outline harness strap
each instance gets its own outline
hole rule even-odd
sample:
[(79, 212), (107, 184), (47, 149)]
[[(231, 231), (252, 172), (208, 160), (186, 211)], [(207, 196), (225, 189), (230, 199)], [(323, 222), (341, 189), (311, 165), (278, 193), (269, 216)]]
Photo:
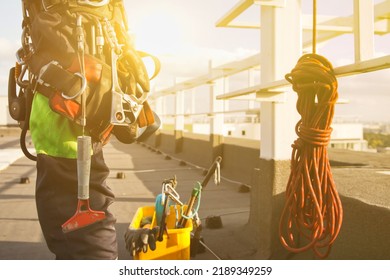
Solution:
[(161, 64), (160, 60), (156, 57), (146, 52), (137, 50), (139, 51), (136, 52), (141, 56), (139, 57), (144, 58), (148, 57), (152, 59), (154, 63), (155, 67), (154, 71), (152, 75), (149, 79), (151, 80), (155, 78), (157, 76), (161, 69)]
[[(80, 104), (73, 100), (68, 100), (63, 98), (59, 92), (52, 89), (43, 85), (37, 85), (37, 92), (45, 96), (50, 100), (49, 105), (53, 111), (60, 113), (69, 117), (73, 117), (75, 122), (77, 119), (80, 115)], [(90, 130), (90, 134), (92, 138), (101, 142), (104, 144), (108, 141), (110, 134), (114, 127), (108, 120), (105, 124), (102, 123), (98, 126), (92, 126)]]
[(77, 97), (78, 94), (83, 87), (83, 79), (89, 82), (98, 83), (100, 80), (102, 75), (103, 63), (95, 58), (90, 56), (85, 56), (85, 77), (81, 76), (80, 71), (79, 61), (75, 58), (70, 66), (67, 70), (62, 67), (58, 62), (52, 61), (47, 64), (43, 66), (39, 72), (37, 80), (38, 84), (53, 88), (58, 91), (66, 95), (67, 99), (72, 99), (72, 97)]
[(79, 77), (68, 71), (63, 69), (59, 64), (53, 63), (52, 62), (47, 65), (48, 66), (43, 68), (38, 78), (38, 83), (43, 84), (45, 83), (69, 97), (68, 99), (72, 99), (78, 96), (82, 87), (82, 78)]

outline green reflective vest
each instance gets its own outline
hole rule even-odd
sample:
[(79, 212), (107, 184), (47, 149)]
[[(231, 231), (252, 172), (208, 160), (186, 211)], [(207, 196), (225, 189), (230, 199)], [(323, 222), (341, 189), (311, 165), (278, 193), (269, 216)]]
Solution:
[(34, 97), (30, 118), (30, 131), (32, 140), (37, 154), (44, 154), (52, 156), (73, 159), (77, 158), (77, 137), (82, 135), (82, 127), (76, 124), (70, 120), (51, 110), (47, 97), (41, 94), (36, 93)]

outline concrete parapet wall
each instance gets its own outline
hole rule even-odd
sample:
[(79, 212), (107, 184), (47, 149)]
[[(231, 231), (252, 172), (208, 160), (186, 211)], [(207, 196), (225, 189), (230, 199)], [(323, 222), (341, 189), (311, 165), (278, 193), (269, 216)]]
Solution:
[(160, 133), (160, 132), (150, 137), (146, 143), (154, 147), (158, 147), (161, 150), (167, 153), (174, 153), (175, 151), (175, 136), (173, 132), (169, 131), (169, 132)]
[(183, 160), (199, 166), (206, 167), (211, 164), (213, 160), (211, 150), (212, 146), (209, 142), (209, 135), (193, 134), (189, 134), (185, 133), (183, 136), (182, 149), (180, 152), (175, 155), (175, 156), (179, 157)]
[(258, 163), (260, 154), (260, 145), (259, 141), (253, 140), (249, 140), (233, 138), (225, 138), (224, 140), (223, 149), (224, 163), (223, 167), (225, 172), (223, 175), (233, 180), (235, 180), (247, 185), (251, 185), (253, 180), (253, 173), (254, 169), (258, 167)]
[(206, 135), (190, 133), (183, 133), (181, 139), (175, 139), (175, 133), (166, 131), (161, 131), (148, 139), (147, 144), (165, 153), (170, 154), (175, 157), (207, 169), (217, 156), (222, 156), (222, 176), (235, 181), (245, 184), (250, 185), (252, 181), (253, 169), (257, 167), (259, 156), (259, 141), (255, 140), (251, 140), (234, 138), (228, 138), (217, 135)]

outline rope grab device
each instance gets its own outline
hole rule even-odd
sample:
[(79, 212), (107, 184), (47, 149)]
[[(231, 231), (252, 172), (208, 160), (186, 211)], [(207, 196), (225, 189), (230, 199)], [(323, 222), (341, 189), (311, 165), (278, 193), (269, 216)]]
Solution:
[(298, 253), (312, 249), (317, 257), (325, 258), (329, 255), (332, 245), (340, 232), (343, 216), (342, 206), (331, 171), (327, 149), (330, 139), (332, 130), (330, 126), (334, 115), (334, 106), (338, 97), (338, 84), (334, 73), (332, 64), (324, 57), (316, 54), (316, 23), (317, 7), (316, 0), (313, 0), (313, 44), (312, 54), (303, 55), (298, 61), (294, 69), (284, 77), (291, 83), (294, 91), (299, 95), (296, 106), (301, 118), (297, 123), (295, 129), (298, 138), (292, 145), (291, 170), (286, 189), (286, 200), (279, 224), (279, 235), (281, 243), (289, 252)]

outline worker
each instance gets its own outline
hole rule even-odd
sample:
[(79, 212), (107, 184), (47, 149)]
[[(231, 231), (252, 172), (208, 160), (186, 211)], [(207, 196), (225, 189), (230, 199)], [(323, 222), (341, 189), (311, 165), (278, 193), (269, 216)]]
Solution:
[[(156, 124), (156, 117), (145, 100), (140, 115), (133, 115), (126, 113), (125, 118), (132, 119), (127, 126), (117, 126), (110, 122), (110, 103), (106, 101), (112, 99), (111, 85), (115, 84), (112, 77), (118, 76), (123, 90), (130, 95), (133, 89), (135, 95), (141, 95), (135, 90), (135, 81), (139, 83), (142, 91), (148, 91), (149, 77), (145, 76), (145, 68), (137, 54), (131, 47), (127, 37), (123, 36), (118, 26), (126, 26), (124, 6), (121, 0), (102, 0), (98, 1), (78, 0), (71, 1), (55, 0), (22, 0), (24, 20), (23, 47), (19, 53), (21, 59), (31, 73), (28, 87), (34, 95), (29, 116), (29, 128), (37, 156), (36, 205), (40, 225), (49, 250), (54, 254), (56, 259), (118, 259), (117, 233), (115, 227), (116, 219), (109, 209), (115, 198), (114, 193), (107, 184), (109, 169), (104, 160), (103, 148), (113, 134), (123, 143), (131, 143), (138, 139), (133, 127), (151, 127)], [(89, 197), (91, 209), (104, 212), (105, 218), (99, 221), (78, 229), (67, 232), (63, 232), (62, 225), (73, 216), (77, 207), (78, 197), (77, 154), (77, 137), (82, 135), (91, 136), (92, 142), (89, 187)], [(126, 246), (129, 251), (147, 250), (149, 242), (151, 250), (155, 248), (154, 234), (156, 229), (127, 230), (125, 236)], [(73, 92), (76, 87), (77, 96), (89, 95), (85, 111)], [(117, 52), (122, 75), (116, 74), (117, 61), (113, 61), (113, 57)], [(81, 119), (84, 112), (86, 116), (86, 123)], [(77, 16), (77, 24), (73, 21)], [(145, 232), (150, 238), (145, 238)]]
[(92, 143), (93, 150), (91, 160), (90, 193), (91, 209), (105, 212), (106, 218), (102, 221), (66, 234), (62, 230), (61, 225), (74, 215), (77, 204), (77, 136), (81, 135), (82, 129), (64, 117), (52, 111), (49, 106), (47, 97), (39, 93), (35, 95), (33, 103), (30, 120), (31, 137), (37, 153), (36, 205), (40, 224), (49, 249), (56, 255), (56, 259), (116, 259), (118, 255), (114, 215), (108, 210), (114, 199), (114, 192), (105, 184), (110, 171), (104, 161), (102, 145), (97, 142)]

